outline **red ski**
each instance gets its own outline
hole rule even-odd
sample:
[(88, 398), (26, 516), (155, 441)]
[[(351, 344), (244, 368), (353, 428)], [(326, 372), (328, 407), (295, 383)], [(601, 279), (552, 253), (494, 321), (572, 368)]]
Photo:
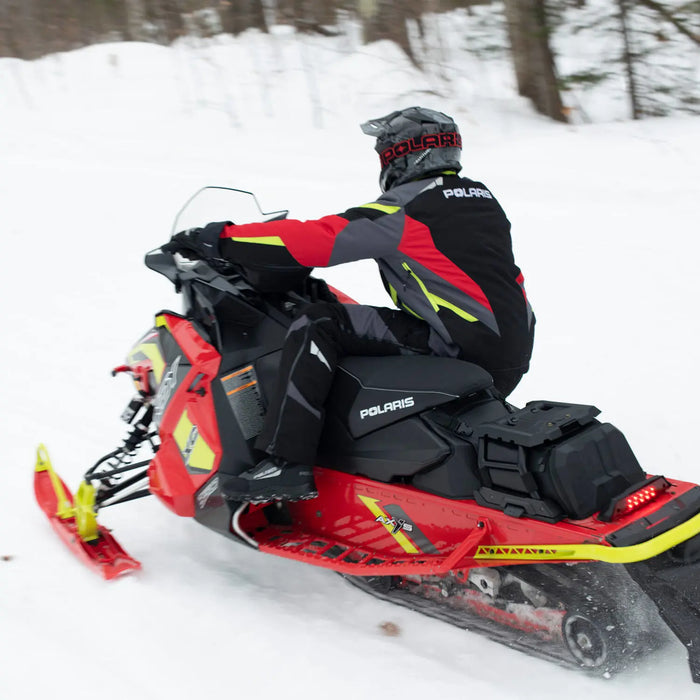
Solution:
[(45, 447), (41, 445), (37, 451), (37, 461), (34, 474), (34, 490), (37, 501), (48, 518), (51, 525), (68, 547), (86, 564), (97, 571), (106, 579), (112, 579), (122, 574), (141, 568), (141, 564), (126, 553), (107, 528), (96, 523), (94, 509), (94, 487), (87, 488), (83, 482), (83, 492), (79, 492), (82, 498), (77, 506), (71, 492), (62, 480), (53, 469)]

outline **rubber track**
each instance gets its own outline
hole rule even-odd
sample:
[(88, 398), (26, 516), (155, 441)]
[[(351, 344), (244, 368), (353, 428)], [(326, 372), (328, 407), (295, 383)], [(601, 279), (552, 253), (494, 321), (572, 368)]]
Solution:
[[(471, 632), (475, 632), (490, 640), (525, 653), (530, 656), (552, 662), (562, 667), (582, 671), (588, 675), (609, 677), (629, 666), (633, 661), (655, 649), (656, 645), (647, 640), (643, 643), (638, 639), (639, 646), (627, 656), (624, 665), (590, 668), (582, 666), (570, 653), (564, 642), (548, 641), (488, 619), (466, 609), (457, 609), (430, 599), (402, 588), (394, 588), (385, 593), (377, 590), (363, 577), (340, 574), (351, 584), (378, 599), (392, 603)], [(543, 578), (552, 581), (545, 571), (531, 571), (529, 576), (522, 576), (525, 580)], [(554, 587), (561, 595), (573, 582), (562, 581)], [(517, 575), (522, 575), (523, 571), (519, 571)]]

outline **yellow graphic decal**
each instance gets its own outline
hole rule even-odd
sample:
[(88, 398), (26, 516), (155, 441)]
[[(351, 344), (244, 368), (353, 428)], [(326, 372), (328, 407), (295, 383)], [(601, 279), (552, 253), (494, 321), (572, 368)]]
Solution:
[(397, 206), (383, 205), (376, 202), (366, 204), (362, 205), (358, 208), (366, 208), (378, 210), (382, 212), (387, 214), (391, 214), (395, 213), (401, 209)]
[(389, 284), (388, 286), (390, 295), (392, 300), (397, 307), (398, 307), (399, 303), (398, 296), (396, 290), (393, 286)]
[(590, 560), (621, 564), (641, 561), (652, 558), (666, 551), (700, 533), (700, 513), (687, 521), (643, 543), (621, 547), (613, 547), (596, 544), (509, 546), (479, 546), (473, 558), (480, 560), (499, 560), (522, 561), (540, 560), (581, 561)]
[(440, 306), (447, 308), (457, 315), (469, 322), (475, 322), (479, 320), (472, 315), (448, 301), (428, 291), (424, 283), (411, 269), (408, 264), (404, 262), (402, 266), (414, 279), (430, 303), (434, 311), (438, 312)]
[(279, 236), (245, 237), (239, 237), (231, 236), (230, 240), (247, 243), (252, 243), (265, 245), (282, 246), (286, 246)]
[(161, 381), (166, 364), (164, 360), (157, 342), (153, 342), (143, 343), (135, 347), (128, 355), (127, 360), (130, 364), (146, 358), (151, 361), (151, 363), (156, 381), (159, 385)]
[(429, 298), (439, 306), (447, 308), (457, 315), (469, 322), (475, 322), (479, 320), (476, 317), (461, 309), (455, 305), (429, 292)]
[(410, 313), (420, 319), (423, 320), (421, 316), (411, 309), (405, 304), (399, 300), (396, 290), (392, 285), (388, 285), (390, 295), (394, 303), (398, 307), (402, 307), (406, 311)]
[(394, 520), (381, 509), (378, 505), (378, 499), (374, 499), (363, 495), (358, 495), (358, 497), (374, 516), (376, 521), (382, 523), (387, 530), (407, 553), (419, 553), (419, 551), (414, 545), (400, 530), (396, 532), (393, 524)]
[(187, 411), (185, 411), (178, 422), (173, 434), (181, 454), (183, 460), (188, 470), (210, 471), (213, 469), (215, 457), (213, 450), (207, 444), (199, 433), (197, 426), (193, 424), (189, 418)]

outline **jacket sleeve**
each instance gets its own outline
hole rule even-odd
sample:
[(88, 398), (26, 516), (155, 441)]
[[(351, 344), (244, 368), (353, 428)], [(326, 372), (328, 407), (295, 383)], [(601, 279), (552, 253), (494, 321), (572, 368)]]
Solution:
[(308, 221), (288, 220), (225, 226), (221, 234), (220, 249), (222, 255), (244, 265), (290, 266), (295, 264), (306, 267), (325, 267), (361, 259), (376, 259), (396, 249), (400, 242), (404, 219), (402, 208), (373, 203), (352, 208), (339, 215), (331, 215)]

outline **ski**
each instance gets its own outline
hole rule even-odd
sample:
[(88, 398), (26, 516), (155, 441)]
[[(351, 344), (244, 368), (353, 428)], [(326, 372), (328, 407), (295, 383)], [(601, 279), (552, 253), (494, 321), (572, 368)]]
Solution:
[(108, 529), (98, 523), (93, 507), (94, 499), (94, 488), (85, 482), (82, 483), (75, 498), (64, 482), (54, 470), (45, 446), (40, 445), (37, 451), (37, 458), (34, 474), (34, 489), (37, 502), (47, 517), (54, 530), (73, 553), (87, 565), (108, 580), (141, 568), (141, 564), (127, 553), (112, 535)]

